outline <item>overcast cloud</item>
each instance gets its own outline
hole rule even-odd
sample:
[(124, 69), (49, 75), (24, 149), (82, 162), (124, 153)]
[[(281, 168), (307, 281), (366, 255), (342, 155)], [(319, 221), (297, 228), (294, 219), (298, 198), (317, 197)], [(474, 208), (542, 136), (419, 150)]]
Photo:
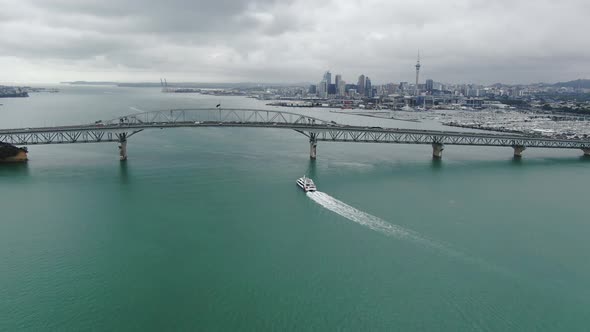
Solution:
[(355, 82), (359, 74), (366, 74), (376, 83), (411, 81), (418, 48), (422, 57), (422, 77), (445, 82), (506, 83), (551, 82), (590, 77), (588, 32), (590, 28), (590, 0), (493, 0), (361, 0), (260, 0), (250, 1), (214, 0), (204, 1), (175, 0), (157, 1), (133, 0), (0, 0), (0, 82), (53, 82), (71, 80), (158, 81), (161, 76), (171, 81), (211, 82), (318, 82), (325, 70), (343, 74), (344, 81)]

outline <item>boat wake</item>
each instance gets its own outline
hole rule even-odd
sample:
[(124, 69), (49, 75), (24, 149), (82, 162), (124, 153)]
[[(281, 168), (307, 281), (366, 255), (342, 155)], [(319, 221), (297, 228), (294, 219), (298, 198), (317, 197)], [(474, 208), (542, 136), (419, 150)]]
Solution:
[(387, 235), (403, 238), (412, 237), (416, 237), (412, 231), (403, 228), (386, 222), (382, 219), (359, 210), (325, 193), (318, 191), (314, 192), (308, 192), (307, 196), (317, 203), (325, 208), (342, 216), (350, 220), (374, 230)]
[(386, 235), (411, 240), (415, 242), (452, 253), (452, 250), (443, 245), (428, 239), (413, 231), (394, 224), (389, 223), (382, 219), (357, 209), (323, 192), (318, 191), (306, 193), (308, 197), (318, 204), (331, 211), (338, 214), (347, 219)]
[(315, 202), (325, 208), (347, 219), (381, 233), (385, 235), (407, 240), (421, 245), (446, 255), (483, 266), (489, 269), (493, 267), (477, 258), (471, 257), (444, 244), (427, 238), (414, 231), (402, 227), (398, 225), (392, 224), (380, 218), (359, 210), (323, 192), (317, 191), (315, 192), (308, 192), (307, 196)]

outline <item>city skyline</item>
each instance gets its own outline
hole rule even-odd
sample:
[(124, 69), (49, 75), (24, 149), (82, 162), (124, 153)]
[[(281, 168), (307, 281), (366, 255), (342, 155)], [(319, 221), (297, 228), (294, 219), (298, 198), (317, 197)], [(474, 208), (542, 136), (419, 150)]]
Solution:
[[(523, 0), (490, 2), (450, 0), (444, 3), (428, 0), (417, 3), (397, 1), (328, 1), (317, 4), (309, 0), (294, 0), (286, 3), (269, 0), (205, 2), (172, 1), (165, 3), (146, 3), (136, 0), (107, 1), (83, 3), (68, 0), (52, 1), (29, 0), (17, 2), (0, 0), (0, 32), (4, 36), (0, 42), (0, 66), (5, 82), (52, 82), (81, 80), (134, 82), (155, 80), (166, 76), (169, 81), (200, 82), (307, 82), (325, 68), (340, 68), (339, 73), (350, 79), (364, 72), (376, 83), (395, 81), (413, 81), (416, 50), (421, 49), (421, 59), (426, 65), (421, 74), (441, 81), (489, 84), (498, 82), (513, 83), (555, 82), (590, 77), (590, 67), (586, 59), (590, 47), (581, 42), (590, 24), (586, 18), (589, 9), (587, 2), (570, 0), (557, 3), (546, 0), (531, 3)], [(360, 28), (356, 22), (365, 17), (370, 17)]]

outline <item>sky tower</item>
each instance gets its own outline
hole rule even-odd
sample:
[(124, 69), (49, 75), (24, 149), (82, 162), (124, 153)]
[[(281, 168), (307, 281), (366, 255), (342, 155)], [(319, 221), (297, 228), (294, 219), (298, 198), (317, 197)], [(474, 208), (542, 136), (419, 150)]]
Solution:
[(417, 62), (415, 66), (416, 68), (416, 78), (415, 91), (415, 95), (418, 96), (419, 94), (419, 85), (418, 87), (419, 79), (419, 73), (421, 65), (420, 62), (420, 55), (418, 50), (418, 53)]

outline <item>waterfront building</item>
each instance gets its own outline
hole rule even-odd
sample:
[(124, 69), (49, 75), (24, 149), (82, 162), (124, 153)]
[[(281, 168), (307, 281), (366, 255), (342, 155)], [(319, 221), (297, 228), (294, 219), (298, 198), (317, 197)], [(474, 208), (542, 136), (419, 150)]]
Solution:
[(465, 106), (470, 107), (477, 108), (481, 108), (483, 105), (483, 99), (479, 98), (469, 98), (464, 101)]

